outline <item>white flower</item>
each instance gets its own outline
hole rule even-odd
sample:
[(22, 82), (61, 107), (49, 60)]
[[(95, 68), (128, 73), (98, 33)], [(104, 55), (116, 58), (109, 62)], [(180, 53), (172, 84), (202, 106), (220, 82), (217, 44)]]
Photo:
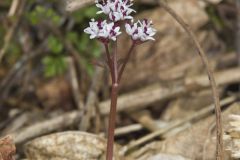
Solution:
[(156, 40), (152, 37), (156, 34), (156, 30), (150, 26), (152, 26), (152, 21), (145, 20), (141, 21), (143, 22), (139, 21), (133, 24), (128, 24), (128, 22), (125, 26), (127, 34), (129, 34), (135, 42), (136, 41), (140, 41), (144, 42), (150, 40)]
[(101, 21), (95, 21), (93, 18), (89, 24), (90, 26), (85, 29), (84, 32), (87, 32), (85, 33), (90, 34), (90, 39), (98, 38), (99, 39), (103, 42), (109, 42), (107, 41), (111, 40), (115, 41), (117, 37), (117, 36), (121, 34), (119, 26), (115, 26), (115, 24), (113, 22), (108, 24), (106, 21), (107, 20)]
[(99, 0), (95, 0), (96, 6), (101, 9), (101, 10), (96, 13), (98, 14), (102, 14), (100, 13), (109, 14), (111, 9), (110, 7), (111, 6), (104, 3), (106, 2), (99, 2)]
[(101, 9), (101, 10), (96, 13), (98, 14), (103, 13), (109, 16), (109, 19), (115, 22), (119, 21), (120, 20), (124, 20), (133, 19), (133, 17), (129, 15), (133, 12), (135, 12), (135, 10), (131, 9), (132, 3), (131, 4), (130, 0), (108, 0), (105, 2), (100, 2), (97, 0), (96, 1), (96, 6)]
[(91, 19), (91, 22), (89, 22), (89, 27), (84, 30), (85, 33), (90, 34), (90, 39), (94, 39), (94, 38), (98, 37), (100, 31), (106, 23), (106, 21), (100, 21), (98, 22), (94, 20), (96, 19)]

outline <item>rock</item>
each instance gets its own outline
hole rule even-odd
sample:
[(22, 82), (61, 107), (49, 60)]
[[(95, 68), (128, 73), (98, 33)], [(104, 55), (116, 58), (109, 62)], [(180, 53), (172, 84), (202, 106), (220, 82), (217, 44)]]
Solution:
[[(106, 145), (106, 140), (96, 135), (91, 134), (83, 132), (73, 131), (68, 131), (70, 132), (65, 132), (57, 133), (41, 137), (27, 143), (25, 147), (25, 152), (27, 156), (28, 160), (101, 160), (105, 158), (105, 154), (104, 156)], [(117, 155), (115, 159), (118, 159)]]
[(148, 158), (148, 160), (190, 160), (188, 159), (187, 159), (179, 155), (175, 155), (165, 154), (158, 154), (156, 155), (155, 155), (151, 157)]

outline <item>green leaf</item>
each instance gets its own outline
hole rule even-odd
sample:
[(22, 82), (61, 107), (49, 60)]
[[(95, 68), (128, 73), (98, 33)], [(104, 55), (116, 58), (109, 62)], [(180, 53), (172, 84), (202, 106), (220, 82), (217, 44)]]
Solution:
[(42, 61), (45, 67), (44, 74), (47, 77), (52, 77), (54, 76), (63, 74), (66, 70), (67, 68), (67, 64), (66, 64), (64, 56), (50, 57), (52, 56), (47, 56), (43, 58), (43, 61)]
[(51, 51), (55, 54), (57, 54), (61, 53), (63, 49), (63, 45), (62, 44), (57, 38), (53, 36), (49, 36), (48, 39), (48, 46)]
[(78, 44), (78, 46), (77, 46), (79, 51), (81, 52), (87, 50), (85, 49), (91, 50), (91, 48), (89, 46), (90, 39), (89, 39), (88, 35), (84, 34), (80, 37)]
[(78, 34), (75, 32), (68, 32), (66, 36), (68, 37), (66, 38), (74, 44), (78, 44)]
[(101, 54), (101, 50), (99, 45), (96, 43), (93, 45), (92, 52), (92, 54), (94, 58), (99, 58)]
[(42, 6), (38, 5), (39, 6), (36, 6), (34, 10), (26, 14), (27, 18), (31, 23), (31, 24), (35, 25), (43, 21), (49, 21), (55, 25), (59, 25), (61, 21), (61, 17), (51, 8), (46, 8)]

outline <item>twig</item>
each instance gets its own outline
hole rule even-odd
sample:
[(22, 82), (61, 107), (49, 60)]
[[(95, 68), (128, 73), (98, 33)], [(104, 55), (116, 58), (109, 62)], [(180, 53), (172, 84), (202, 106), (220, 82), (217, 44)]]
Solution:
[(83, 108), (84, 104), (83, 103), (83, 98), (80, 93), (79, 88), (77, 76), (76, 70), (74, 64), (74, 63), (71, 57), (70, 57), (66, 59), (68, 64), (69, 64), (70, 77), (71, 81), (71, 85), (73, 93), (73, 95), (76, 105), (77, 103), (78, 108), (80, 111), (83, 110), (84, 106)]
[(93, 110), (95, 108), (93, 108), (98, 100), (98, 92), (99, 92), (103, 76), (103, 69), (98, 67), (96, 67), (94, 75), (92, 79), (92, 83), (89, 91), (87, 96), (87, 100), (85, 105), (84, 108), (84, 117), (82, 119), (80, 126), (81, 131), (85, 131), (89, 128), (90, 120), (92, 116)]
[(30, 126), (26, 127), (11, 134), (14, 139), (14, 142), (18, 145), (28, 140), (45, 134), (50, 133), (57, 130), (66, 128), (70, 126), (72, 126), (78, 123), (81, 116), (82, 116), (82, 112), (79, 111), (75, 112), (74, 111), (72, 112), (63, 114), (51, 119), (43, 121), (44, 122), (39, 122)]
[[(0, 64), (2, 60), (2, 59), (6, 52), (9, 47), (10, 43), (11, 40), (14, 35), (15, 32), (22, 16), (24, 9), (26, 0), (22, 0), (18, 3), (15, 2), (17, 1), (13, 1), (12, 3), (12, 6), (9, 11), (9, 15), (12, 15), (13, 13), (18, 14), (16, 18), (16, 19), (13, 24), (9, 29), (4, 38), (4, 42), (2, 48), (0, 50)], [(18, 13), (16, 13), (16, 9), (19, 8), (18, 11)]]
[(95, 114), (94, 118), (95, 122), (94, 120), (95, 124), (95, 134), (99, 134), (100, 131), (102, 127), (102, 125), (101, 127), (102, 123), (99, 107), (99, 100), (96, 100), (94, 107), (95, 106), (94, 110), (95, 108), (94, 113), (95, 113), (94, 116)]
[(8, 13), (8, 17), (11, 17), (15, 15), (19, 6), (21, 1), (17, 0), (13, 0), (10, 8)]
[[(82, 116), (82, 112), (77, 111), (73, 111), (73, 112), (63, 114), (53, 118), (52, 119), (37, 123), (27, 127), (19, 131), (19, 130), (13, 133), (13, 137), (16, 137), (16, 140), (15, 140), (17, 144), (21, 143), (27, 140), (27, 139), (34, 138), (38, 136), (52, 132), (56, 130), (71, 126), (72, 126), (78, 123)], [(158, 92), (153, 93), (152, 91), (148, 91), (147, 95), (140, 96), (143, 95), (138, 93), (133, 93), (127, 94), (123, 96), (120, 96), (118, 101), (119, 101), (118, 111), (126, 110), (126, 108), (133, 108), (138, 109), (140, 105), (140, 107), (145, 107), (149, 104), (160, 100), (164, 100), (166, 98), (165, 96), (161, 97), (159, 97), (160, 94), (165, 92)], [(146, 98), (144, 100), (149, 99), (147, 98), (152, 97), (154, 96), (152, 95), (156, 93), (158, 96), (154, 98), (156, 99), (147, 100), (148, 102), (143, 104), (143, 102), (139, 101), (135, 104), (131, 104), (128, 98), (127, 100), (126, 97), (128, 97), (131, 95), (135, 98), (139, 100), (143, 99), (142, 97)], [(105, 115), (109, 114), (109, 102), (110, 101), (100, 102), (100, 107), (103, 108), (108, 108), (108, 109), (100, 110), (101, 114)], [(177, 95), (173, 91), (169, 90), (168, 97), (172, 97)], [(236, 73), (240, 73), (240, 68), (239, 70), (235, 69), (235, 72), (229, 72), (229, 74), (232, 73), (232, 75)], [(240, 76), (234, 81), (230, 80), (230, 83), (231, 82), (235, 82), (239, 81), (240, 77)], [(227, 80), (225, 76), (224, 74), (223, 77)], [(227, 84), (228, 81), (223, 83)], [(170, 95), (171, 92), (174, 95)], [(143, 91), (144, 92), (147, 90)], [(213, 110), (213, 105), (212, 108)], [(173, 128), (175, 127), (174, 125)]]
[(138, 131), (144, 128), (141, 124), (133, 124), (131, 125), (119, 128), (116, 128), (115, 132), (115, 136), (119, 136), (127, 134), (133, 132)]
[(157, 124), (152, 118), (150, 114), (145, 110), (143, 110), (141, 111), (127, 114), (137, 122), (139, 123), (147, 129), (151, 131), (155, 131), (159, 129), (158, 125)]
[[(120, 136), (131, 133), (132, 132), (140, 131), (141, 130), (146, 128), (148, 127), (141, 125), (143, 124), (132, 124), (132, 125), (121, 127), (116, 129), (115, 134), (115, 136)], [(159, 121), (154, 121), (154, 123), (155, 123), (157, 127), (153, 128), (156, 130), (161, 129), (165, 127), (170, 124), (169, 122)], [(157, 128), (159, 129), (156, 129)]]
[(219, 95), (217, 90), (217, 86), (215, 80), (212, 70), (210, 67), (207, 57), (204, 51), (200, 45), (191, 29), (178, 14), (161, 0), (158, 0), (159, 5), (165, 9), (183, 28), (189, 36), (193, 42), (199, 54), (207, 72), (211, 86), (213, 96), (213, 100), (215, 105), (216, 123), (217, 130), (216, 134), (217, 138), (216, 149), (216, 160), (223, 160), (224, 158), (223, 138), (222, 127), (222, 121), (221, 110), (219, 100)]
[[(39, 55), (44, 51), (46, 51), (47, 47), (46, 46), (47, 41), (46, 40), (42, 42), (43, 43), (39, 45), (37, 49), (36, 47), (35, 50), (31, 50), (33, 51), (29, 54), (26, 54), (21, 57), (18, 61), (12, 68), (7, 75), (1, 82), (0, 85), (1, 94), (0, 95), (0, 99), (4, 99), (8, 94), (9, 89), (11, 84), (12, 84), (14, 80), (16, 80), (15, 78), (20, 72), (30, 59), (31, 59)], [(0, 103), (2, 103), (1, 101)]]
[[(118, 101), (118, 106), (117, 110), (118, 112), (123, 111), (132, 111), (141, 109), (146, 107), (155, 102), (160, 102), (165, 100), (168, 99), (183, 95), (188, 94), (191, 92), (201, 90), (210, 87), (209, 81), (207, 76), (206, 75), (203, 75), (199, 76), (187, 78), (186, 77), (185, 83), (174, 87), (168, 87), (162, 86), (162, 85), (157, 83), (157, 84), (150, 85), (142, 89), (119, 96)], [(220, 86), (224, 86), (233, 83), (239, 82), (240, 80), (240, 68), (232, 68), (234, 69), (229, 69), (224, 71), (218, 72), (214, 75), (217, 77), (217, 81)], [(108, 100), (101, 103), (100, 104), (100, 111), (102, 115), (107, 115), (109, 112), (109, 108), (110, 100)], [(134, 101), (131, 100), (134, 99)]]
[(9, 123), (7, 123), (6, 127), (1, 132), (2, 135), (13, 132), (24, 126), (29, 121), (29, 117), (31, 113), (24, 111), (21, 113), (20, 113), (13, 117)]

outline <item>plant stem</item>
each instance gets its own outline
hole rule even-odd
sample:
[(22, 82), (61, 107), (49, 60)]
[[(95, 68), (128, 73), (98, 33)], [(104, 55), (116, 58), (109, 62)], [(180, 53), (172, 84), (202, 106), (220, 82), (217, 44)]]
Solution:
[(120, 70), (120, 72), (117, 70), (119, 70), (118, 66), (117, 47), (117, 39), (114, 48), (114, 50), (112, 58), (110, 56), (108, 48), (108, 45), (105, 44), (106, 53), (107, 55), (108, 63), (110, 70), (112, 78), (112, 82), (111, 99), (111, 105), (109, 119), (108, 136), (107, 149), (107, 153), (106, 160), (111, 160), (113, 159), (114, 143), (114, 135), (116, 119), (116, 115), (117, 99), (119, 87), (120, 79), (121, 81), (122, 74), (126, 65), (135, 46), (135, 45), (134, 41), (133, 43), (127, 54), (127, 56), (124, 61), (123, 65)]
[(114, 142), (114, 134), (116, 118), (116, 110), (117, 102), (118, 90), (118, 86), (119, 86), (116, 82), (114, 85), (113, 83), (111, 94), (111, 106), (109, 120), (108, 134), (107, 151), (107, 155), (106, 160), (112, 160), (113, 156)]
[(111, 57), (110, 54), (108, 46), (108, 44), (104, 44), (104, 45), (106, 52), (107, 58), (107, 62), (111, 75), (112, 81), (114, 79), (113, 68), (113, 62)]
[[(108, 136), (107, 149), (107, 153), (106, 160), (111, 160), (113, 159), (114, 141), (114, 136), (116, 117), (116, 113), (117, 101), (118, 91), (119, 85), (117, 79), (118, 81), (118, 77), (117, 54), (117, 39), (114, 48), (113, 57), (111, 58), (110, 59), (111, 62), (108, 64), (111, 64), (110, 69), (112, 77), (112, 83), (111, 100), (111, 105), (109, 119)], [(109, 54), (109, 53), (110, 52), (106, 53)]]
[(130, 56), (135, 46), (135, 43), (133, 42), (131, 47), (128, 52), (125, 59), (124, 60), (123, 64), (119, 72), (118, 80), (118, 84), (120, 82), (122, 75), (126, 65), (130, 58)]
[(114, 75), (113, 86), (116, 82), (117, 84), (118, 76), (118, 60), (117, 55), (118, 41), (116, 40), (115, 46), (113, 54), (113, 61)]

